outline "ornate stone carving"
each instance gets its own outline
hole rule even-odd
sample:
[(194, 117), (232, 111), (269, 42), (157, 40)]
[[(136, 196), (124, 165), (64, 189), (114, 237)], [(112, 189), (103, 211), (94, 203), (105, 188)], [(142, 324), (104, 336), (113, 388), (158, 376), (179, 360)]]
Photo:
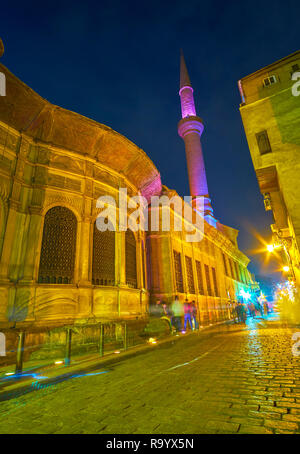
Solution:
[(83, 198), (67, 196), (62, 193), (57, 193), (47, 192), (46, 190), (46, 193), (44, 207), (45, 208), (54, 204), (65, 206), (69, 206), (73, 207), (80, 217), (82, 217), (83, 211)]
[(47, 183), (50, 187), (51, 186), (78, 191), (82, 190), (81, 189), (81, 181), (70, 178), (60, 175), (49, 172), (48, 174)]
[(47, 182), (47, 169), (39, 166), (38, 165), (35, 169), (34, 183), (37, 184), (45, 185)]
[(37, 207), (42, 207), (45, 191), (44, 189), (36, 188), (34, 188), (32, 194), (31, 205)]
[(12, 160), (9, 159), (9, 158), (2, 155), (0, 157), (0, 167), (9, 174), (11, 173), (12, 165)]
[(72, 172), (84, 175), (84, 161), (82, 160), (76, 159), (73, 157), (71, 158), (67, 156), (63, 156), (53, 153), (51, 153), (50, 160), (50, 166), (58, 168), (64, 170), (72, 171)]
[(7, 202), (9, 195), (11, 184), (9, 180), (4, 178), (1, 178), (0, 181), (0, 197), (1, 197), (3, 201)]

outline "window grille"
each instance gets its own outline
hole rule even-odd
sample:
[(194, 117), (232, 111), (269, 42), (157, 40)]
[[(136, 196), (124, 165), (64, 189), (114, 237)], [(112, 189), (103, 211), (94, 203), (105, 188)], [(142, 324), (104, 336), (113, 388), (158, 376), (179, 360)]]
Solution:
[(205, 264), (204, 266), (205, 270), (206, 281), (208, 294), (209, 296), (213, 296), (213, 292), (212, 291), (210, 275), (209, 270), (209, 266)]
[(224, 253), (222, 253), (223, 260), (225, 272), (226, 275), (229, 276), (228, 269), (226, 261), (226, 257)]
[(182, 293), (184, 292), (183, 283), (182, 267), (181, 262), (181, 255), (179, 252), (175, 251), (173, 251), (174, 255), (175, 276), (176, 282), (176, 288), (177, 292)]
[(228, 258), (229, 264), (230, 266), (231, 276), (234, 280), (235, 277), (233, 267), (231, 258)]
[(75, 216), (70, 209), (61, 206), (57, 206), (50, 209), (45, 216), (39, 270), (38, 283), (63, 284), (68, 284), (72, 282), (74, 276), (74, 272), (76, 245), (77, 221)]
[(104, 231), (100, 231), (97, 227), (96, 222), (94, 223), (93, 242), (92, 274), (92, 281), (93, 285), (115, 285), (115, 232), (108, 230)]
[(134, 234), (131, 230), (127, 230), (125, 234), (125, 254), (126, 258), (125, 262), (126, 270), (126, 284), (130, 287), (137, 288), (137, 273), (136, 266), (137, 268), (136, 257), (136, 242)]
[(214, 287), (215, 292), (215, 296), (219, 297), (220, 296), (219, 294), (219, 290), (217, 280), (216, 270), (213, 266), (212, 268), (212, 272)]
[(239, 268), (237, 262), (234, 262), (235, 267), (236, 277), (238, 281), (241, 281), (239, 270)]
[(194, 294), (195, 294), (195, 290), (194, 279), (193, 270), (192, 261), (191, 257), (186, 256), (185, 259), (186, 265), (187, 281), (188, 285), (188, 289), (189, 293)]
[(199, 294), (204, 295), (204, 290), (203, 279), (201, 263), (202, 262), (196, 261), (196, 270), (197, 274), (198, 286)]

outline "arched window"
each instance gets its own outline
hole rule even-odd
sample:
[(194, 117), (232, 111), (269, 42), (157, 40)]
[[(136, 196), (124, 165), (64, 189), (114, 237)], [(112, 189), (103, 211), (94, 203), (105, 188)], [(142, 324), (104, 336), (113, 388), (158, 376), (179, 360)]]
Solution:
[(95, 285), (115, 285), (115, 232), (110, 230), (104, 231), (100, 231), (97, 227), (96, 222), (94, 223), (93, 246), (92, 275), (92, 283)]
[(136, 243), (134, 234), (131, 230), (127, 230), (125, 234), (125, 244), (126, 266), (126, 284), (131, 287), (137, 288), (137, 282), (136, 259)]
[(38, 282), (42, 283), (65, 284), (71, 283), (74, 276), (74, 272), (76, 244), (77, 221), (75, 216), (72, 211), (64, 207), (57, 206), (50, 209), (45, 216), (40, 261)]

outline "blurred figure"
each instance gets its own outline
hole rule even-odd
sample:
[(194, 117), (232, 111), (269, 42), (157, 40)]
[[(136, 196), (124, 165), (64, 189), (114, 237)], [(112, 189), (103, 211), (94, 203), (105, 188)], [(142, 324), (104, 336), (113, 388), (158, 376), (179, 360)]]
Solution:
[(256, 300), (255, 305), (256, 314), (261, 316), (262, 318), (263, 316), (263, 308), (261, 304), (260, 304), (258, 300), (257, 302)]
[(193, 328), (194, 330), (197, 329), (198, 329), (197, 316), (197, 307), (195, 301), (193, 300), (191, 304), (191, 316)]
[(267, 316), (269, 312), (269, 307), (267, 301), (265, 300), (263, 304), (264, 310), (264, 315)]
[(165, 302), (162, 302), (163, 315), (164, 315), (170, 318), (171, 320), (173, 313), (171, 309), (169, 304)]
[(161, 303), (161, 302), (158, 298), (155, 303), (156, 304), (151, 304), (151, 306), (149, 308), (150, 315), (157, 317), (161, 317), (163, 314), (163, 309)]
[(238, 323), (239, 321), (239, 311), (237, 303), (234, 301), (232, 301), (232, 314), (234, 323)]
[(173, 319), (172, 317), (173, 323), (174, 328), (175, 326), (176, 331), (180, 331), (182, 325), (181, 320), (183, 313), (183, 308), (182, 304), (179, 300), (177, 294), (171, 306), (171, 308), (173, 315)]
[(240, 305), (241, 319), (242, 323), (245, 323), (247, 319), (247, 309), (245, 305), (241, 303)]
[(184, 305), (184, 330), (185, 332), (186, 328), (188, 322), (192, 331), (193, 329), (192, 325), (191, 312), (191, 305), (186, 298)]
[(237, 305), (236, 309), (237, 311), (238, 322), (243, 323), (245, 323), (246, 319), (247, 319), (246, 308), (242, 303), (238, 302)]
[(254, 302), (250, 302), (248, 305), (249, 311), (251, 317), (255, 317), (255, 307), (253, 303)]

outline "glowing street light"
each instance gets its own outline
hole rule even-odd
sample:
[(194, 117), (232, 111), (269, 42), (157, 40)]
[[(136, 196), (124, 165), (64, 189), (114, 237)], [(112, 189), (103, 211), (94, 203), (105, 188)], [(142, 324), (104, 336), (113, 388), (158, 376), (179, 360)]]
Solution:
[(240, 295), (246, 299), (247, 302), (249, 299), (251, 299), (251, 295), (248, 291), (247, 293), (243, 288), (240, 292)]
[(267, 249), (269, 252), (273, 252), (274, 248), (274, 245), (273, 244), (269, 244), (267, 245)]
[(290, 267), (288, 266), (283, 266), (282, 270), (285, 272), (289, 272), (290, 271)]

